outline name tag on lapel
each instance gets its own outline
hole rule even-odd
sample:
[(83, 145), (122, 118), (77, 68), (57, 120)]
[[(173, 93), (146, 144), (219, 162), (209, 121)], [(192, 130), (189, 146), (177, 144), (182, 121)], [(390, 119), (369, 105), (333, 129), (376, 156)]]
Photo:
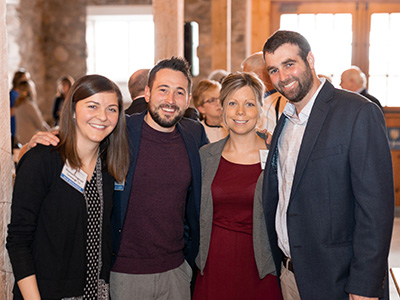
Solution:
[(262, 170), (264, 170), (266, 163), (267, 158), (269, 150), (260, 149), (259, 151), (260, 157), (260, 162)]
[(69, 164), (67, 160), (62, 170), (61, 176), (60, 177), (70, 185), (77, 190), (82, 193), (84, 192), (84, 188), (86, 183), (87, 175), (84, 171), (80, 170), (72, 169)]
[(114, 190), (117, 191), (123, 191), (124, 189), (125, 184), (125, 180), (122, 182), (115, 182), (114, 185)]

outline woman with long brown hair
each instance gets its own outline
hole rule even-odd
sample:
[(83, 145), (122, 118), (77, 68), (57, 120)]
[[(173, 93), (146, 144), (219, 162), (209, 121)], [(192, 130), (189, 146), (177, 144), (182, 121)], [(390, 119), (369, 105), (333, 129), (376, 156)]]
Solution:
[(18, 165), (13, 195), (11, 221), (8, 231), (7, 246), (15, 277), (14, 299), (109, 299), (108, 289), (111, 254), (110, 218), (113, 198), (114, 180), (124, 181), (129, 165), (129, 154), (123, 105), (121, 92), (115, 83), (100, 75), (89, 75), (80, 78), (72, 87), (65, 101), (61, 115), (59, 135), (60, 142), (57, 147), (51, 146), (37, 145), (23, 156)]

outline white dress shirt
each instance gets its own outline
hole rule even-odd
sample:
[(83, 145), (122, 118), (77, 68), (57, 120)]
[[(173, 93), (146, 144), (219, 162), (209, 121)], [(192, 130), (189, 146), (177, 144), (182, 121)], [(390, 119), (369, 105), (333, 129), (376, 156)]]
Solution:
[(318, 89), (299, 114), (297, 114), (295, 105), (289, 102), (286, 105), (283, 113), (287, 118), (278, 141), (278, 165), (277, 169), (279, 198), (275, 222), (278, 239), (278, 244), (280, 248), (287, 257), (291, 257), (287, 225), (287, 213), (297, 161), (303, 137), (314, 102), (317, 96), (325, 82), (325, 79), (321, 79), (321, 84)]

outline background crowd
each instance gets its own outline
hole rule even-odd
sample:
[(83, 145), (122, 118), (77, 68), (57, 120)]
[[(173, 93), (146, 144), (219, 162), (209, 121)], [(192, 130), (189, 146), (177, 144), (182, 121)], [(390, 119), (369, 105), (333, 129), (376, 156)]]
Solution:
[[(393, 173), (384, 117), (379, 101), (367, 93), (365, 76), (358, 67), (343, 71), (339, 90), (328, 79), (316, 73), (316, 64), (309, 42), (296, 31), (276, 31), (266, 42), (262, 52), (253, 54), (242, 62), (242, 71), (230, 74), (223, 70), (217, 70), (193, 88), (189, 64), (182, 58), (173, 57), (159, 61), (153, 68), (135, 71), (128, 81), (132, 102), (128, 108), (123, 108), (121, 92), (116, 84), (101, 75), (87, 75), (75, 80), (65, 75), (57, 81), (57, 95), (54, 104), (54, 132), (43, 120), (35, 102), (34, 85), (25, 69), (16, 73), (10, 94), (11, 114), (16, 119), (13, 145), (24, 144), (28, 151), (18, 163), (7, 243), (16, 281), (14, 293), (16, 299), (136, 299), (361, 299), (388, 299), (387, 261), (394, 217)], [(29, 133), (19, 119), (31, 122)]]

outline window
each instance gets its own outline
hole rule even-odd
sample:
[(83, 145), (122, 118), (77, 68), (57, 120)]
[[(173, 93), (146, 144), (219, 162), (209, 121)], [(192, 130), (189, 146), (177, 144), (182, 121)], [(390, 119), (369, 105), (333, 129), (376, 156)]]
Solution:
[(132, 5), (126, 6), (88, 6), (87, 11), (87, 30), (86, 35), (88, 56), (87, 59), (87, 74), (100, 74), (105, 76), (116, 82), (120, 87), (125, 99), (130, 99), (127, 87), (127, 82), (131, 74), (137, 70), (143, 68), (151, 68), (154, 64), (154, 25), (151, 5), (147, 6)]
[(400, 51), (400, 4), (394, 4), (346, 2), (335, 3), (326, 1), (310, 2), (295, 1), (290, 3), (278, 1), (272, 3), (271, 20), (272, 31), (279, 29), (296, 30), (303, 34), (309, 41), (316, 59), (317, 73), (331, 76), (333, 84), (339, 88), (340, 78), (341, 73), (352, 65), (360, 67), (367, 76), (369, 92), (380, 100), (382, 106), (400, 106), (400, 98), (395, 87), (400, 85), (400, 61), (395, 58)]
[(339, 85), (342, 71), (351, 65), (352, 43), (352, 18), (351, 14), (283, 14), (281, 17), (281, 29), (297, 31), (302, 33), (306, 37), (310, 44), (316, 61), (316, 72), (330, 77), (335, 86)]
[(376, 97), (389, 106), (400, 106), (400, 99), (397, 88), (400, 86), (400, 60), (397, 58), (400, 52), (400, 13), (376, 13), (371, 15), (370, 45), (369, 50), (369, 89)]

